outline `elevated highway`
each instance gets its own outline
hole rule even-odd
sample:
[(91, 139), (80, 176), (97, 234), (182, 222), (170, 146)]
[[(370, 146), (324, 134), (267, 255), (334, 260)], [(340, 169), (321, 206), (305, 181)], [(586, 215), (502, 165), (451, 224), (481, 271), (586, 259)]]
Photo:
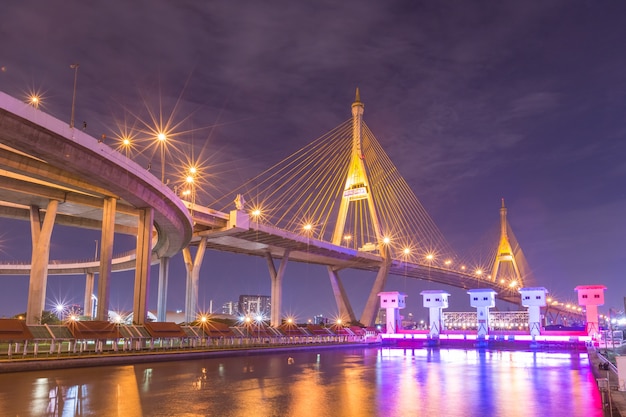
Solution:
[[(102, 233), (99, 271), (100, 283), (98, 293), (103, 305), (98, 307), (98, 314), (106, 317), (108, 301), (108, 281), (112, 268), (114, 233), (123, 233), (138, 236), (135, 291), (144, 292), (149, 278), (149, 266), (153, 253), (159, 258), (170, 258), (189, 243), (193, 230), (189, 212), (183, 203), (170, 189), (141, 167), (92, 137), (39, 110), (0, 92), (0, 216), (29, 220), (33, 239), (30, 275), (29, 299), (27, 313), (31, 322), (35, 323), (44, 307), (47, 276), (49, 269), (49, 256), (50, 238), (54, 223), (84, 228), (100, 229)], [(135, 317), (145, 317), (145, 303), (136, 302)]]

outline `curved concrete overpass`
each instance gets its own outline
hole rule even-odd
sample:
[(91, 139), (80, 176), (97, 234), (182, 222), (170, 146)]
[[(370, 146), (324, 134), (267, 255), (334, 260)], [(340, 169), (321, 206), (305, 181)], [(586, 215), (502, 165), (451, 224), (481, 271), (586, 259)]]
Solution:
[[(136, 273), (135, 291), (144, 291), (149, 274), (149, 264), (154, 257), (165, 259), (176, 254), (189, 244), (193, 231), (192, 220), (186, 206), (172, 191), (146, 170), (100, 141), (31, 106), (0, 92), (0, 217), (16, 218), (30, 221), (35, 255), (31, 261), (28, 314), (43, 310), (46, 276), (55, 270), (54, 265), (48, 265), (49, 241), (53, 223), (102, 231), (101, 260), (99, 267), (101, 279), (113, 269), (128, 268), (133, 260), (133, 256), (112, 260), (113, 235), (117, 233), (138, 236), (137, 265), (142, 265), (143, 272)], [(146, 307), (142, 305), (135, 313), (138, 317)], [(87, 266), (74, 265), (74, 270)], [(143, 274), (138, 283), (137, 274)], [(96, 269), (96, 265), (83, 271)], [(108, 286), (105, 299), (108, 303)], [(136, 301), (142, 298), (135, 294)]]
[(116, 228), (119, 232), (132, 234), (136, 227), (137, 209), (150, 207), (154, 209), (154, 224), (158, 232), (158, 241), (153, 249), (159, 256), (173, 256), (191, 241), (192, 223), (189, 212), (182, 201), (173, 192), (145, 169), (109, 147), (83, 132), (12, 97), (0, 92), (0, 167), (4, 181), (0, 187), (0, 216), (28, 218), (27, 207), (34, 206), (45, 207), (47, 200), (56, 199), (61, 202), (58, 209), (59, 223), (81, 227), (98, 228), (102, 217), (103, 198), (113, 197), (117, 199), (116, 216)]

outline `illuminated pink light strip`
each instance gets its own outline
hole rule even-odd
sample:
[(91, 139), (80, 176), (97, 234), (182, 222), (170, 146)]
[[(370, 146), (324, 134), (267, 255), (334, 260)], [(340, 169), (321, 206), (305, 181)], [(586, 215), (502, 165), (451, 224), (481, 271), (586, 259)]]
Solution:
[[(565, 335), (561, 336), (553, 335), (535, 336), (535, 342), (586, 342), (591, 341), (591, 336), (573, 336)], [(428, 334), (381, 334), (382, 339), (418, 340), (424, 340), (428, 339)], [(477, 337), (475, 334), (439, 334), (439, 340), (466, 340), (475, 341)], [(511, 335), (512, 339), (506, 337), (505, 341), (514, 342), (529, 342), (533, 340), (532, 335)], [(492, 335), (487, 335), (485, 340), (498, 340), (496, 336)]]

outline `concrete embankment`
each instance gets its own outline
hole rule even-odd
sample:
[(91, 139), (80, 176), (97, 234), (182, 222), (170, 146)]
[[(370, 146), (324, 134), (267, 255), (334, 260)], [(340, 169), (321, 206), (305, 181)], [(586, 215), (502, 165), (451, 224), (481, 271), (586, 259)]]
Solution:
[(605, 416), (626, 417), (626, 392), (618, 391), (619, 384), (617, 374), (613, 368), (605, 366), (606, 362), (600, 355), (595, 348), (589, 348), (588, 353), (589, 361), (591, 369), (597, 381), (607, 379), (609, 385), (604, 389), (599, 386), (605, 407)]
[(246, 348), (231, 349), (183, 351), (168, 351), (116, 354), (112, 353), (98, 354), (87, 354), (80, 356), (64, 357), (60, 358), (54, 357), (31, 358), (26, 359), (0, 360), (0, 373), (18, 372), (57, 369), (88, 367), (122, 365), (197, 359), (257, 355), (280, 353), (286, 353), (296, 351), (316, 351), (332, 349), (357, 348), (373, 347), (378, 345), (369, 343), (343, 343), (337, 344), (300, 345), (296, 346)]

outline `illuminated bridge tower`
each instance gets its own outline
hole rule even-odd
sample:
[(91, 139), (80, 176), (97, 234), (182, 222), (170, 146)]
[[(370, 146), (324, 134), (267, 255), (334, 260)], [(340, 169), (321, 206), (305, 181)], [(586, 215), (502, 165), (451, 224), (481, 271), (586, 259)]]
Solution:
[(498, 274), (502, 275), (503, 269), (507, 270), (506, 272), (511, 281), (520, 286), (522, 285), (522, 278), (509, 238), (507, 229), (508, 227), (506, 216), (507, 216), (507, 210), (504, 203), (504, 199), (502, 199), (502, 205), (500, 211), (500, 220), (501, 224), (500, 239), (491, 275), (493, 281), (498, 282)]
[[(360, 95), (357, 87), (355, 101), (352, 105), (353, 128), (351, 156), (344, 189), (332, 238), (332, 244), (341, 245), (344, 238), (345, 228), (350, 205), (358, 206), (354, 212), (359, 213), (360, 221), (365, 222), (369, 221), (374, 235), (370, 238), (375, 239), (375, 243), (362, 240), (365, 236), (360, 237), (364, 247), (371, 246), (379, 249), (383, 262), (376, 278), (374, 285), (366, 303), (360, 322), (366, 325), (372, 325), (374, 320), (378, 304), (378, 295), (384, 288), (390, 265), (390, 258), (388, 246), (383, 243), (383, 236), (378, 215), (369, 183), (362, 146), (362, 118), (364, 111), (364, 105), (360, 100)], [(329, 267), (328, 271), (335, 296), (341, 315), (350, 317), (351, 322), (356, 320), (336, 271)], [(366, 211), (369, 216), (364, 218)]]

